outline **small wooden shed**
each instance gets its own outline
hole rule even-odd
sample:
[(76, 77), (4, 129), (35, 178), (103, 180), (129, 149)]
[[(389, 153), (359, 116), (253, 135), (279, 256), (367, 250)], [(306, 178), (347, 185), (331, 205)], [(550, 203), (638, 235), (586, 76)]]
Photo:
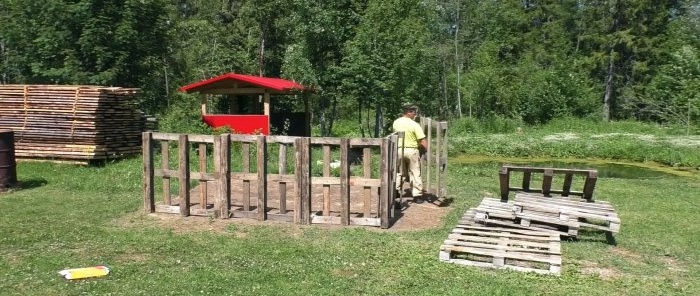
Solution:
[[(203, 94), (240, 96), (261, 95), (263, 104), (263, 114), (207, 114), (207, 97), (203, 96), (201, 100), (201, 108), (202, 118), (205, 123), (212, 127), (228, 126), (237, 133), (270, 135), (271, 109), (271, 96), (292, 95), (297, 95), (308, 89), (293, 81), (282, 79), (231, 73), (221, 75), (183, 86), (178, 90), (188, 93), (199, 93)], [(310, 136), (310, 114), (308, 97), (303, 96), (304, 104), (304, 136)]]

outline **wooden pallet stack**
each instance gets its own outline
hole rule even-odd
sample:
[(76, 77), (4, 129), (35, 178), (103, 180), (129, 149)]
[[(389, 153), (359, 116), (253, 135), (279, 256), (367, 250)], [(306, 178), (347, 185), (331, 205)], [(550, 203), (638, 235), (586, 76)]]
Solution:
[(91, 86), (21, 85), (0, 85), (0, 127), (12, 129), (15, 133), (16, 157), (21, 158), (30, 158), (81, 161), (87, 162), (91, 160), (113, 158), (139, 153), (141, 145), (141, 132), (144, 128), (145, 122), (143, 114), (136, 108), (136, 96), (139, 89), (127, 88)]
[(476, 208), (469, 209), (460, 220), (457, 226), (441, 246), (440, 257), (442, 261), (467, 265), (497, 268), (508, 268), (523, 271), (531, 271), (559, 275), (561, 264), (561, 253), (559, 245), (559, 236), (576, 237), (580, 228), (587, 228), (615, 233), (620, 231), (620, 220), (611, 204), (604, 201), (589, 201), (580, 198), (558, 197), (546, 197), (539, 194), (518, 192), (513, 200), (507, 201), (491, 198), (484, 198)]
[(560, 275), (562, 261), (561, 257), (560, 236), (555, 233), (509, 227), (501, 227), (488, 224), (484, 225), (475, 218), (479, 213), (473, 209), (469, 209), (441, 247), (439, 255), (440, 260), (447, 262), (465, 265), (503, 269), (504, 268), (521, 271)]

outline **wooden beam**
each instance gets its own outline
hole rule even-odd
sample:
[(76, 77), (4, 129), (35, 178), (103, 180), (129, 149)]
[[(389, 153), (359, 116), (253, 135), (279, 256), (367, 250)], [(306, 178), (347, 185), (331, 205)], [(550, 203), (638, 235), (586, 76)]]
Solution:
[(204, 97), (203, 95), (200, 101), (201, 103), (201, 114), (202, 116), (207, 115), (207, 96), (205, 95)]
[(142, 135), (143, 159), (144, 187), (144, 209), (146, 213), (151, 213), (155, 212), (154, 193), (154, 170), (153, 166), (154, 164), (152, 150), (152, 134), (149, 132), (143, 132)]
[(179, 187), (179, 202), (180, 212), (181, 216), (189, 216), (190, 187), (189, 182), (190, 182), (189, 159), (189, 143), (187, 134), (180, 135), (178, 140), (179, 156), (178, 160), (179, 164), (179, 175), (178, 179)]
[[(270, 115), (270, 95), (269, 91), (266, 90), (264, 93), (264, 115)], [(269, 122), (268, 123), (269, 125)]]

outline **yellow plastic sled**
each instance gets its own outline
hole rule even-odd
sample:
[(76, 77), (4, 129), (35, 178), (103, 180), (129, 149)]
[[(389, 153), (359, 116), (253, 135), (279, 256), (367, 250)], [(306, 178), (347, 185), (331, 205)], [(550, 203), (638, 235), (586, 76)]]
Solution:
[(87, 278), (95, 277), (99, 277), (106, 276), (110, 271), (109, 267), (103, 266), (96, 266), (94, 267), (80, 268), (72, 269), (68, 269), (60, 271), (59, 270), (59, 274), (65, 278), (71, 280)]

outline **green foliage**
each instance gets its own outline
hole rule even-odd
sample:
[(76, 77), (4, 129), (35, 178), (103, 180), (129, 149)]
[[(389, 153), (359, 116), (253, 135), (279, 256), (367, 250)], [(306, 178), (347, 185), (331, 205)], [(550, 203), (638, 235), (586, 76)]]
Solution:
[(183, 133), (192, 134), (211, 134), (211, 130), (202, 120), (200, 112), (200, 108), (201, 106), (198, 99), (190, 95), (178, 93), (166, 113), (161, 116), (159, 120), (159, 130), (163, 132)]

